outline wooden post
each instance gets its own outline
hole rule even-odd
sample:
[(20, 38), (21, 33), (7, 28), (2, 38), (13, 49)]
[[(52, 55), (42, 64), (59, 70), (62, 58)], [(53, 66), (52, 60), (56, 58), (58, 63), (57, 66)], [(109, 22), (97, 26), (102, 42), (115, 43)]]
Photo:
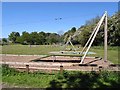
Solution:
[(99, 66), (99, 71), (101, 72), (103, 68), (102, 66)]
[(85, 53), (83, 57), (82, 58), (81, 62), (79, 63), (82, 64), (84, 60), (84, 59), (86, 56), (94, 40), (97, 34), (102, 23), (106, 15), (107, 14), (104, 14), (99, 22), (99, 24), (96, 31), (95, 32), (93, 37)]
[(60, 74), (64, 73), (63, 72), (63, 67), (64, 66), (60, 65)]
[(53, 55), (53, 63), (56, 59), (56, 56)]
[(106, 14), (105, 20), (104, 31), (104, 60), (106, 63), (107, 59), (107, 11), (105, 12)]
[(26, 72), (29, 73), (29, 65), (26, 65)]

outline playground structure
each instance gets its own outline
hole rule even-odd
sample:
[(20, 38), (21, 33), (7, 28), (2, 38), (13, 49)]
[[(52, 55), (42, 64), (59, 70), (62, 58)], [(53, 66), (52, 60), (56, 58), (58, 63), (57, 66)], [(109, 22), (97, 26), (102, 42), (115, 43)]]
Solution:
[[(28, 71), (28, 67), (30, 69), (46, 70), (58, 70), (64, 67), (64, 70), (74, 70), (85, 71), (89, 71), (93, 70), (95, 71), (102, 67), (109, 68), (109, 66), (112, 66), (112, 63), (108, 61), (107, 60), (107, 12), (105, 12), (102, 17), (98, 23), (90, 36), (90, 37), (84, 47), (81, 52), (77, 52), (77, 51), (71, 41), (71, 38), (73, 38), (81, 33), (81, 31), (76, 31), (74, 35), (69, 37), (67, 43), (66, 43), (64, 48), (70, 43), (72, 46), (74, 50), (73, 52), (62, 51), (58, 52), (51, 52), (51, 54), (46, 56), (41, 57), (37, 56), (19, 56), (21, 55), (15, 56), (6, 56), (8, 55), (3, 56), (3, 60), (2, 64), (7, 64), (11, 66), (11, 67), (18, 68), (27, 68), (26, 70)], [(102, 58), (96, 57), (87, 57), (87, 54), (94, 54), (93, 52), (89, 52), (89, 51), (94, 40), (103, 22), (104, 22), (104, 61)], [(115, 65), (115, 70), (117, 71), (118, 69)], [(17, 58), (17, 63), (16, 61)]]
[[(102, 24), (104, 20), (104, 61), (107, 61), (107, 11), (105, 11), (104, 15), (102, 17), (93, 31), (91, 35), (86, 44), (81, 52), (82, 54), (83, 52), (87, 46), (89, 43), (89, 45), (84, 55), (81, 60), (80, 64), (82, 64), (91, 46), (99, 30), (101, 25), (102, 25)], [(91, 41), (90, 42), (90, 40), (91, 40)]]
[(63, 50), (65, 50), (66, 46), (70, 43), (70, 44), (75, 52), (77, 52), (76, 48), (74, 46), (71, 41), (71, 39), (72, 39), (77, 36), (82, 32), (81, 30), (77, 30), (74, 34), (75, 35), (70, 36), (72, 35), (69, 36), (67, 41), (65, 45), (64, 46)]
[(79, 64), (80, 60), (79, 61), (79, 57), (70, 57), (56, 56), (56, 60), (52, 59), (55, 57), (51, 56), (47, 57), (43, 56), (26, 55), (22, 56), (24, 55), (11, 55), (7, 54), (9, 55), (2, 55), (2, 62), (0, 64), (7, 65), (10, 67), (17, 69), (21, 71), (25, 71), (29, 72), (30, 70), (30, 72), (39, 71), (51, 72), (52, 71), (58, 71), (62, 69), (62, 70), (79, 71), (95, 71), (104, 70), (115, 71), (119, 71), (119, 67), (120, 65), (114, 64), (110, 62), (109, 61), (105, 62), (101, 59), (100, 58), (86, 57), (84, 61), (84, 64)]
[[(104, 60), (106, 63), (107, 59), (107, 11), (105, 11), (105, 12), (98, 23), (97, 24), (92, 33), (90, 36), (90, 37), (82, 50), (79, 54), (76, 54), (77, 51), (71, 41), (71, 39), (80, 34), (82, 32), (80, 31), (76, 31), (74, 35), (73, 36), (69, 36), (69, 37), (64, 47), (64, 50), (66, 46), (70, 43), (74, 50), (74, 53), (72, 54), (65, 54), (65, 51), (62, 51), (60, 55), (60, 52), (59, 54), (55, 52), (56, 53), (52, 53), (54, 57), (57, 56), (68, 56), (77, 57), (75, 56), (80, 57), (80, 63), (78, 64), (83, 64), (87, 54), (88, 54), (88, 50), (89, 51), (91, 47), (98, 32), (103, 22), (104, 22)], [(85, 52), (85, 53), (82, 52), (86, 51)]]

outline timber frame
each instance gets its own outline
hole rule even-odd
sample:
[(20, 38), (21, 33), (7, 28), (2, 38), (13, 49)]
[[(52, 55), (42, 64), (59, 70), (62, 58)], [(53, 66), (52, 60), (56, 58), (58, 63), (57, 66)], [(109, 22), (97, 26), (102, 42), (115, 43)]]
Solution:
[[(99, 30), (103, 22), (104, 26), (104, 61), (107, 62), (107, 11), (105, 11), (105, 12), (97, 24), (89, 38), (87, 42), (78, 56), (77, 54), (78, 57), (79, 55), (80, 59), (80, 63), (78, 64), (83, 64), (84, 60), (85, 59), (87, 54), (88, 54), (88, 52), (92, 45)], [(75, 52), (76, 50), (74, 46), (71, 41), (71, 39), (75, 37), (76, 36), (82, 32), (80, 31), (76, 31), (74, 35), (69, 37), (66, 44), (65, 43), (64, 49), (68, 44), (69, 42), (72, 46)], [(58, 56), (70, 56), (75, 57), (76, 55), (69, 55), (65, 54), (61, 53), (63, 54), (58, 54), (60, 55), (56, 54), (50, 56), (55, 56), (53, 57)], [(84, 50), (85, 52), (83, 55)]]
[[(107, 11), (105, 11), (105, 12), (100, 20), (94, 29), (91, 35), (90, 36), (90, 37), (82, 50), (80, 54), (82, 54), (86, 47), (88, 48), (86, 50), (85, 53), (81, 59), (80, 65), (81, 64), (83, 63), (86, 56), (95, 38), (100, 28), (100, 27), (104, 21), (104, 60), (106, 63), (107, 59)], [(87, 46), (88, 44), (88, 47)]]

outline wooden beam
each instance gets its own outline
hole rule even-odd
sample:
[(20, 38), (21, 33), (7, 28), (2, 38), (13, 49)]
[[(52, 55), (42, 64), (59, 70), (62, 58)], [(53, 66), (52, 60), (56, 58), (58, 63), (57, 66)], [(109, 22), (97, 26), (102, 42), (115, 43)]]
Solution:
[(64, 50), (65, 50), (67, 45), (69, 44), (71, 37), (71, 35), (70, 35), (63, 49)]
[(74, 50), (75, 52), (76, 50), (74, 46), (71, 41), (70, 39), (69, 41)]
[(97, 34), (102, 23), (106, 15), (106, 12), (102, 17), (100, 21), (97, 29), (89, 45), (84, 55), (81, 60), (80, 64), (82, 64), (84, 60), (84, 59), (86, 56), (94, 40)]
[(99, 24), (99, 22), (97, 25), (90, 36), (90, 37), (82, 50), (80, 54), (83, 54), (83, 52), (89, 43), (93, 36)]
[(105, 19), (104, 32), (104, 60), (106, 63), (107, 59), (107, 11), (105, 11), (106, 16)]

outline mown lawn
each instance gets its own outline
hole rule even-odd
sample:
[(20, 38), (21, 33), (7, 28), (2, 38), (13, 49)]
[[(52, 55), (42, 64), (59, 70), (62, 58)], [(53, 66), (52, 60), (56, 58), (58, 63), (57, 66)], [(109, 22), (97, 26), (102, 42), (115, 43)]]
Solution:
[(24, 87), (22, 88), (26, 87), (30, 87), (28, 88), (32, 87), (36, 87), (37, 88), (38, 87), (45, 88), (49, 86), (50, 86), (49, 83), (49, 82), (55, 78), (55, 75), (54, 74), (44, 73), (43, 72), (29, 73), (29, 74), (25, 72), (21, 72), (14, 70), (16, 69), (5, 67), (7, 66), (2, 66), (2, 82), (7, 84), (13, 87), (14, 86)]
[[(118, 64), (119, 63), (120, 65), (120, 62), (118, 60), (119, 55), (118, 52), (118, 47), (108, 47), (108, 60), (114, 63)], [(96, 56), (104, 58), (104, 48), (103, 47), (97, 46), (98, 47), (93, 47), (89, 50), (97, 53), (95, 54), (97, 55), (93, 55)]]
[[(55, 45), (38, 45), (30, 47), (29, 45), (5, 45), (1, 47), (3, 48), (1, 50), (0, 48), (0, 53), (5, 54), (20, 54), (24, 55), (22, 54), (33, 55), (47, 55), (50, 53), (48, 52), (57, 51), (63, 50), (63, 46)], [(118, 47), (108, 47), (108, 60), (112, 61), (113, 63), (120, 63), (120, 62), (118, 62)], [(104, 48), (101, 46), (93, 46), (95, 47), (91, 47), (90, 51), (97, 53), (94, 55), (90, 55), (93, 56), (98, 56), (104, 58)], [(83, 47), (80, 47), (78, 50), (80, 50), (78, 51), (82, 50)], [(67, 48), (71, 48), (69, 45)], [(78, 47), (76, 46), (75, 46), (76, 48)]]
[(90, 88), (88, 89), (97, 88), (116, 88), (120, 87), (120, 81), (119, 83), (120, 76), (119, 78), (120, 72), (113, 72), (103, 71), (99, 73), (97, 72), (87, 72), (71, 71), (64, 71), (63, 74), (58, 73), (60, 72), (46, 73), (42, 72), (28, 73), (16, 71), (17, 70), (9, 68), (6, 66), (2, 66), (2, 79), (3, 83), (5, 83), (9, 85), (14, 86), (25, 88), (25, 87), (30, 88)]
[(30, 55), (43, 55), (46, 54), (44, 55), (49, 54), (50, 51), (58, 51), (62, 48), (61, 47), (52, 45), (41, 45), (31, 46), (31, 47), (28, 45), (6, 45), (2, 47), (2, 53), (5, 54), (20, 54), (25, 55), (23, 54)]

